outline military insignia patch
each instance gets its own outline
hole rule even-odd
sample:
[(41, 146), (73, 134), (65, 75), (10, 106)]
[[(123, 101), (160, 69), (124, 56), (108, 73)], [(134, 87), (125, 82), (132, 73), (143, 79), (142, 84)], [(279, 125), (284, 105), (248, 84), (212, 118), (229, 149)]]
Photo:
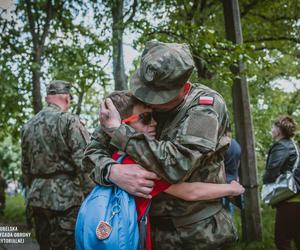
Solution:
[(214, 103), (214, 98), (210, 96), (201, 96), (199, 99), (199, 104), (204, 105), (213, 105)]
[(112, 229), (111, 225), (104, 221), (100, 221), (96, 229), (96, 235), (99, 240), (103, 240), (108, 238), (109, 237), (112, 230)]

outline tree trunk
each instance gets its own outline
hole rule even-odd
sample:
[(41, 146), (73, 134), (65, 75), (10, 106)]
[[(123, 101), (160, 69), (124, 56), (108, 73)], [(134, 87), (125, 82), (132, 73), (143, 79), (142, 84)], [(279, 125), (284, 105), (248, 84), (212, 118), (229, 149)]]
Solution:
[[(244, 196), (244, 207), (241, 211), (242, 221), (243, 240), (248, 241), (262, 240), (262, 230), (260, 204), (258, 192), (259, 192), (257, 177), (257, 173), (255, 149), (254, 137), (251, 113), (247, 80), (241, 73), (245, 66), (241, 62), (236, 65), (231, 67), (232, 71), (235, 75), (232, 92), (234, 116), (238, 142), (240, 143), (242, 149), (241, 162), (241, 182), (246, 190)], [(238, 0), (223, 0), (223, 6), (225, 25), (226, 38), (236, 44), (242, 44), (243, 41)]]
[(83, 91), (79, 93), (78, 98), (78, 102), (76, 106), (77, 106), (76, 109), (76, 114), (79, 116), (81, 113), (81, 108), (83, 100), (84, 94), (85, 92)]
[(34, 55), (34, 59), (32, 67), (32, 96), (34, 113), (36, 114), (37, 113), (42, 109), (42, 102), (40, 88), (40, 80), (41, 74), (40, 70), (41, 66), (41, 56), (38, 48), (35, 52)]
[(127, 77), (125, 73), (124, 59), (123, 50), (123, 34), (124, 30), (123, 23), (123, 0), (114, 0), (112, 4), (112, 15), (113, 19), (112, 32), (112, 40), (113, 50), (112, 54), (113, 58), (113, 73), (115, 84), (115, 90), (121, 90), (128, 89), (127, 82)]
[[(53, 18), (53, 8), (52, 1), (48, 0), (45, 4), (45, 9), (44, 9), (46, 16), (43, 27), (37, 19), (37, 15), (34, 14), (38, 12), (37, 6), (34, 1), (29, 0), (25, 0), (26, 8), (26, 14), (28, 18), (28, 22), (29, 28), (32, 38), (32, 43), (33, 47), (32, 56), (33, 54), (31, 72), (32, 70), (32, 96), (34, 113), (38, 113), (42, 108), (42, 103), (40, 89), (40, 82), (42, 62), (41, 58), (42, 58), (46, 38), (49, 34), (50, 22)], [(42, 30), (42, 33), (39, 32)]]

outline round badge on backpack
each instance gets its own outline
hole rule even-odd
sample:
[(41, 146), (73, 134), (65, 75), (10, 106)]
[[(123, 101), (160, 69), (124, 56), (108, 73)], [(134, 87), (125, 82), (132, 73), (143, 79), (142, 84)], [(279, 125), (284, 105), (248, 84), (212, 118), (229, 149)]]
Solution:
[(103, 221), (100, 221), (96, 229), (96, 235), (99, 240), (103, 240), (108, 238), (110, 236), (112, 229), (111, 224), (110, 226), (107, 222)]

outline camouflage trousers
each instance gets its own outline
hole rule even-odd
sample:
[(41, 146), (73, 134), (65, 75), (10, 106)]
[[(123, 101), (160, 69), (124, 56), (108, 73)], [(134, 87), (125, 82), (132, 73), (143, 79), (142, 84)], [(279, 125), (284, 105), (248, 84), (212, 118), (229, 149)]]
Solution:
[(227, 249), (232, 246), (237, 239), (237, 233), (233, 222), (228, 213), (225, 209), (223, 209), (213, 216), (195, 223), (178, 227), (164, 227), (163, 225), (154, 223), (151, 226), (151, 235), (153, 247), (153, 250), (192, 250)]
[(37, 240), (40, 246), (40, 250), (46, 250), (51, 249), (60, 250), (75, 249), (75, 226), (79, 207), (74, 207), (70, 208), (65, 211), (55, 211), (47, 209), (32, 207), (33, 211), (33, 216), (36, 235)]

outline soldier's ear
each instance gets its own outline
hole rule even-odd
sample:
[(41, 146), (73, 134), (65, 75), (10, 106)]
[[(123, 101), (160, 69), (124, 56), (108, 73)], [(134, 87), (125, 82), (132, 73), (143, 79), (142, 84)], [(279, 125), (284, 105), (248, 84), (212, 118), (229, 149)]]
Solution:
[(66, 94), (65, 98), (67, 105), (70, 105), (71, 103), (71, 99), (69, 94)]

